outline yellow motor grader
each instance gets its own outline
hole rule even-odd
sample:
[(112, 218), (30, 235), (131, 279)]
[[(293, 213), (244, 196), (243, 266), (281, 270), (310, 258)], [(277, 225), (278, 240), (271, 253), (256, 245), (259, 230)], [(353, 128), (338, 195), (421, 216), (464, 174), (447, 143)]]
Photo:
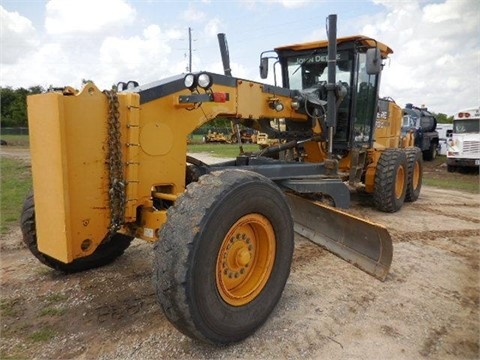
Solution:
[(203, 137), (203, 142), (208, 143), (227, 143), (228, 141), (227, 137), (223, 133), (214, 131), (213, 132), (209, 130), (207, 134)]
[[(184, 334), (210, 343), (225, 344), (245, 339), (264, 323), (280, 298), (290, 271), (296, 231), (379, 279), (384, 280), (390, 268), (393, 252), (391, 239), (386, 228), (352, 216), (339, 209), (349, 207), (351, 186), (373, 194), (377, 208), (392, 212), (398, 210), (405, 200), (414, 201), (418, 197), (421, 183), (421, 157), (415, 148), (402, 149), (396, 107), (393, 102), (377, 100), (382, 62), (393, 50), (372, 38), (358, 36), (336, 39), (336, 15), (328, 16), (329, 40), (276, 48), (275, 52), (282, 72), (283, 87), (208, 72), (190, 73), (139, 86), (134, 83), (122, 91), (101, 91), (91, 82), (79, 92), (70, 87), (28, 97), (28, 106), (33, 182), (33, 193), (26, 198), (21, 218), (24, 243), (43, 264), (64, 272), (76, 272), (108, 264), (123, 254), (135, 237), (156, 243), (153, 279), (159, 304), (170, 322)], [(219, 117), (230, 118), (237, 123), (285, 140), (255, 153), (242, 153), (234, 160), (211, 165), (187, 155), (187, 136), (200, 126)], [(270, 126), (271, 119), (285, 119), (286, 128), (281, 131)], [(267, 77), (268, 56), (261, 56), (261, 75)], [(288, 152), (293, 156), (277, 158), (279, 152)]]

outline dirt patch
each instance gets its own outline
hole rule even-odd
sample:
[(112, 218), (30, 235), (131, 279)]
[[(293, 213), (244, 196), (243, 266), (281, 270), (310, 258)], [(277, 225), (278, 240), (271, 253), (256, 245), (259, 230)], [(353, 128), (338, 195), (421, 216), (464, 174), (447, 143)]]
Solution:
[(9, 146), (9, 147), (2, 146), (1, 148), (0, 146), (0, 157), (15, 158), (29, 161), (30, 159), (30, 153), (28, 148), (14, 147)]
[(153, 245), (136, 239), (121, 258), (109, 266), (79, 274), (63, 275), (40, 264), (22, 244), (20, 231), (16, 229), (1, 239), (0, 288), (1, 336), (0, 358), (73, 359), (150, 359), (165, 358), (204, 359), (257, 358), (356, 359), (379, 358), (402, 359), (478, 359), (480, 332), (479, 308), (480, 290), (480, 195), (423, 187), (420, 199), (412, 204), (406, 204), (396, 215), (377, 212), (363, 197), (355, 197), (351, 212), (380, 223), (390, 229), (394, 243), (394, 258), (391, 270), (385, 282), (378, 281), (302, 237), (297, 236), (291, 274), (280, 302), (264, 326), (243, 342), (229, 347), (208, 346), (183, 336), (164, 317), (156, 301), (151, 282)]

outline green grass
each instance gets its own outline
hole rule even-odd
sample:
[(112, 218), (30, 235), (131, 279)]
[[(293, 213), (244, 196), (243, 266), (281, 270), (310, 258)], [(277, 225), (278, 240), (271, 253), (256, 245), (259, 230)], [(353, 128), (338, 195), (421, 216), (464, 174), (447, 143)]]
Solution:
[[(471, 193), (480, 194), (480, 185), (478, 182), (478, 176), (476, 176), (477, 181), (462, 181), (458, 179), (450, 178), (441, 179), (437, 178), (429, 178), (428, 175), (423, 177), (423, 185), (436, 187), (444, 189), (456, 190), (469, 192)], [(471, 175), (472, 179), (475, 175)]]
[(29, 147), (29, 136), (27, 135), (11, 135), (1, 134), (0, 137), (1, 140), (5, 140), (7, 142), (8, 146), (25, 147)]
[(29, 337), (30, 340), (34, 342), (46, 342), (51, 340), (55, 337), (55, 333), (52, 329), (48, 328), (44, 328), (39, 330), (32, 333)]
[(50, 294), (45, 297), (45, 301), (49, 304), (56, 304), (56, 303), (65, 301), (68, 297), (67, 295), (59, 293), (53, 293), (51, 294)]
[(15, 308), (16, 300), (7, 300), (2, 299), (0, 302), (0, 314), (3, 316), (15, 317), (18, 313), (16, 309)]
[(3, 234), (7, 232), (13, 224), (18, 224), (20, 216), (21, 209), (26, 195), (31, 188), (31, 167), (21, 160), (2, 157), (0, 160), (0, 174), (1, 178), (0, 187), (0, 199), (1, 203), (0, 210), (0, 233)]
[(203, 143), (203, 136), (205, 135), (197, 134), (191, 134), (189, 137), (190, 141), (193, 143)]
[(41, 310), (40, 315), (41, 317), (48, 316), (59, 316), (63, 315), (66, 311), (66, 309), (62, 308), (56, 308), (48, 307)]
[[(239, 155), (239, 148), (238, 144), (192, 144), (188, 146), (188, 152), (193, 153), (198, 153), (200, 152), (207, 153), (213, 156), (227, 158), (233, 158)], [(244, 144), (242, 145), (244, 152), (254, 152), (260, 150), (258, 145), (254, 144)]]

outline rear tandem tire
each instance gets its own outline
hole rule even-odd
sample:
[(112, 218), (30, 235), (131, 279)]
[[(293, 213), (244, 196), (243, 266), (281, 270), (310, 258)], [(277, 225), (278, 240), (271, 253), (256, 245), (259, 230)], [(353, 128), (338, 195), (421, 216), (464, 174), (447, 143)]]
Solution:
[(451, 173), (455, 172), (457, 169), (458, 168), (454, 165), (447, 165), (447, 171)]
[(155, 266), (153, 280), (158, 300), (167, 318), (177, 329), (188, 336), (208, 343), (225, 344), (239, 341), (249, 336), (264, 323), (280, 298), (289, 274), (293, 251), (293, 222), (285, 196), (272, 181), (256, 173), (240, 170), (225, 170), (210, 173), (201, 177), (199, 182), (190, 184), (185, 192), (168, 211), (168, 218), (159, 235), (159, 240), (155, 246)]
[(408, 148), (405, 150), (407, 158), (408, 173), (407, 178), (407, 186), (405, 198), (405, 202), (413, 202), (417, 200), (420, 194), (422, 184), (423, 172), (423, 162), (421, 149), (416, 147), (412, 148)]
[(427, 161), (434, 161), (437, 155), (437, 150), (438, 144), (434, 142), (431, 142), (429, 148), (423, 152), (423, 159)]
[(384, 212), (397, 212), (402, 206), (405, 199), (407, 184), (407, 160), (405, 152), (400, 149), (386, 149), (380, 156), (375, 173), (374, 190), (373, 197), (376, 208)]
[(56, 270), (68, 273), (78, 272), (107, 265), (123, 254), (130, 244), (134, 237), (132, 237), (117, 233), (107, 242), (101, 244), (97, 248), (91, 255), (76, 259), (72, 262), (67, 264), (53, 258), (42, 253), (38, 250), (35, 220), (35, 208), (33, 194), (32, 192), (26, 196), (21, 215), (21, 228), (23, 235), (23, 241), (34, 256), (42, 263)]

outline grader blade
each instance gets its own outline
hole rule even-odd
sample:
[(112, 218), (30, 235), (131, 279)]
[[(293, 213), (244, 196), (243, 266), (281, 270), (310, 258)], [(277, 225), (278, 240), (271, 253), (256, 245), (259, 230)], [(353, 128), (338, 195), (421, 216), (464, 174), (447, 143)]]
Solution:
[(286, 194), (291, 207), (294, 223), (294, 231), (319, 245), (371, 275), (383, 281), (387, 277), (392, 260), (393, 250), (391, 237), (386, 228), (382, 226), (340, 211), (338, 209), (291, 194)]

